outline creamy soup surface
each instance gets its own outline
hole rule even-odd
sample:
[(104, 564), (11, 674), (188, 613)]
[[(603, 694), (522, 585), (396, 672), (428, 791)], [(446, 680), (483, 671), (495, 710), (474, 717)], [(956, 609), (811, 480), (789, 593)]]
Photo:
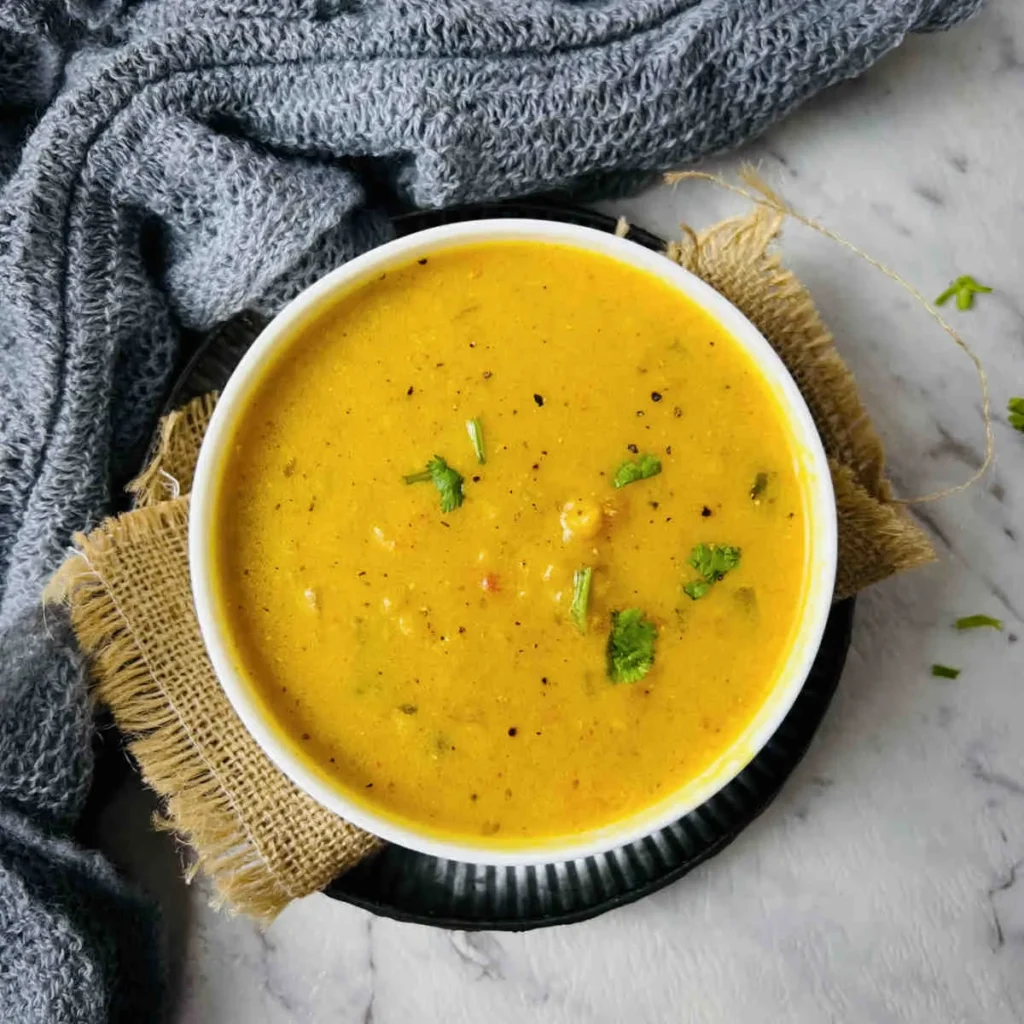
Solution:
[(587, 831), (649, 808), (712, 765), (751, 720), (777, 676), (803, 608), (808, 544), (805, 499), (795, 448), (773, 394), (743, 350), (707, 313), (657, 279), (606, 257), (548, 243), (494, 242), (445, 251), (386, 273), (323, 309), (283, 351), (252, 392), (222, 467), (213, 544), (217, 597), (238, 664), (288, 744), (356, 801), (417, 830), (504, 846)]

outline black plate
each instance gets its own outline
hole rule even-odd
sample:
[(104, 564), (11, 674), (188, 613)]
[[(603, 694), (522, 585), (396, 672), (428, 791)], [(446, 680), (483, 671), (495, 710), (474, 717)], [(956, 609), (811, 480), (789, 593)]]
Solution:
[[(850, 643), (854, 606), (853, 599), (834, 605), (811, 673), (788, 715), (760, 753), (732, 782), (699, 808), (652, 836), (600, 856), (534, 867), (501, 868), (444, 860), (391, 845), (329, 884), (324, 891), (332, 897), (391, 918), (446, 928), (520, 930), (577, 922), (639, 899), (677, 880), (725, 847), (770, 804), (806, 751), (836, 690)], [(166, 404), (168, 409), (224, 384), (265, 321), (244, 313), (206, 339), (177, 381)], [(524, 217), (565, 221), (612, 232), (616, 221), (597, 212), (546, 201), (520, 201), (410, 214), (395, 219), (399, 235), (460, 220), (496, 217)], [(632, 226), (628, 238), (648, 248), (664, 251), (665, 241), (650, 233)]]

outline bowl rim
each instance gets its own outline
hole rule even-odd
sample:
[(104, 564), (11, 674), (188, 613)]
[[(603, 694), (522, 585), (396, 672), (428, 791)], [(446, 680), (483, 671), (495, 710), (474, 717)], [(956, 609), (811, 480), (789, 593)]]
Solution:
[[(662, 254), (605, 231), (564, 222), (524, 218), (496, 218), (451, 223), (414, 232), (378, 246), (329, 272), (292, 299), (263, 329), (241, 359), (221, 393), (200, 448), (190, 497), (188, 553), (193, 599), (202, 637), (216, 677), (229, 701), (257, 745), (292, 782), (321, 805), (355, 825), (396, 844), (436, 857), (496, 866), (537, 865), (598, 855), (643, 838), (686, 815), (726, 787), (766, 744), (792, 706), (809, 673), (822, 639), (832, 602), (837, 558), (837, 515), (827, 458), (810, 412), (791, 375), (768, 341), (740, 310), (701, 279)], [(599, 253), (651, 274), (691, 299), (728, 331), (749, 356), (773, 390), (782, 409), (806, 478), (807, 575), (801, 619), (775, 683), (744, 730), (713, 764), (649, 808), (585, 833), (547, 837), (516, 846), (475, 845), (469, 837), (450, 838), (424, 827), (422, 831), (352, 799), (316, 771), (278, 736), (233, 658), (216, 605), (210, 525), (214, 520), (219, 467), (237, 418), (267, 364), (297, 336), (303, 323), (330, 297), (337, 298), (387, 269), (445, 250), (475, 243), (514, 240), (559, 244)]]

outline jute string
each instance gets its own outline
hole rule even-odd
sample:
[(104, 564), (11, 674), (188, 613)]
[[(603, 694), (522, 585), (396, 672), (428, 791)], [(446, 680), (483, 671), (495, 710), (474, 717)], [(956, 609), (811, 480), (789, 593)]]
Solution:
[[(162, 799), (161, 827), (173, 829), (196, 850), (195, 866), (211, 879), (219, 901), (241, 912), (270, 919), (292, 899), (314, 891), (379, 847), (379, 841), (326, 811), (294, 786), (265, 756), (232, 710), (212, 670), (192, 606), (187, 550), (189, 494), (200, 444), (216, 402), (215, 393), (199, 397), (164, 419), (154, 457), (132, 486), (136, 509), (74, 538), (75, 550), (51, 581), (47, 598), (67, 602), (78, 640), (89, 657), (99, 699), (109, 706), (146, 781)], [(755, 202), (754, 210), (669, 244), (665, 255), (694, 271), (745, 313), (779, 353), (808, 403), (824, 443), (835, 490), (840, 533), (836, 599), (847, 597), (878, 581), (934, 560), (934, 552), (923, 530), (894, 502), (885, 472), (883, 448), (829, 332), (802, 283), (783, 264), (773, 248), (788, 207), (780, 200), (753, 194), (696, 171), (671, 178), (702, 177), (715, 181)], [(628, 224), (620, 220), (616, 233), (628, 234)]]
[[(745, 189), (709, 172), (693, 171), (676, 171), (667, 173), (663, 178), (667, 184), (674, 185), (689, 180), (703, 180), (791, 219), (841, 246), (894, 282), (914, 299), (968, 357), (974, 366), (980, 387), (985, 437), (985, 454), (981, 466), (963, 483), (913, 498), (891, 498), (894, 503), (908, 505), (932, 502), (963, 492), (978, 482), (992, 465), (996, 453), (987, 375), (980, 359), (955, 328), (947, 322), (936, 307), (913, 285), (897, 272), (824, 224), (799, 212), (770, 188), (751, 166), (741, 169), (740, 176), (751, 189)], [(682, 230), (690, 232), (685, 224)]]

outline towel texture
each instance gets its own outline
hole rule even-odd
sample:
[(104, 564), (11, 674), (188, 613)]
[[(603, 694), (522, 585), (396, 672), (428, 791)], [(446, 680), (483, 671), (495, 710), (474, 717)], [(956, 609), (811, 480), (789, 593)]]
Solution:
[(155, 1019), (161, 1001), (149, 915), (99, 858), (75, 848), (69, 838), (91, 778), (90, 711), (81, 664), (62, 623), (37, 611), (41, 583), (58, 562), (72, 530), (95, 525), (140, 460), (171, 375), (204, 331), (246, 307), (270, 312), (319, 274), (388, 236), (388, 210), (403, 205), (437, 206), (552, 189), (602, 192), (643, 180), (645, 174), (736, 145), (835, 80), (857, 74), (913, 31), (945, 28), (973, 11), (976, 0), (217, 0), (5, 0), (0, 6), (0, 1005), (0, 1017), (11, 1023)]

